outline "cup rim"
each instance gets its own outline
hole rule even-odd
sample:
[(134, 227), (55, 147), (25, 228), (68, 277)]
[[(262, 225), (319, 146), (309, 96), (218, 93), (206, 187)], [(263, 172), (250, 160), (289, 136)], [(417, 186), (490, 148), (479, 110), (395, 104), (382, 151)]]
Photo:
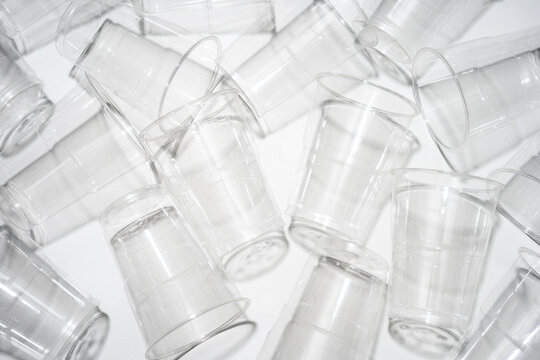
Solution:
[[(468, 141), (470, 130), (470, 121), (469, 112), (462, 87), (457, 75), (452, 66), (442, 53), (434, 48), (424, 47), (417, 52), (413, 60), (412, 73), (412, 87), (414, 98), (421, 115), (424, 120), (429, 133), (432, 138), (441, 148), (453, 151), (458, 150), (464, 146)], [(422, 103), (422, 98), (419, 89), (419, 79), (421, 76), (418, 69), (421, 56), (428, 53), (434, 55), (436, 60), (442, 62), (452, 80), (459, 97), (463, 113), (464, 123), (463, 135), (458, 144), (454, 145), (446, 143), (439, 135), (431, 124), (429, 119), (426, 115)]]
[(531, 258), (535, 259), (538, 263), (540, 265), (540, 254), (539, 254), (532, 250), (528, 248), (524, 247), (520, 247), (519, 249), (518, 247), (518, 254), (521, 259), (523, 259), (524, 262), (530, 271), (531, 272), (535, 274), (539, 279), (540, 277), (540, 266), (533, 266), (531, 262)]
[[(209, 94), (189, 102), (173, 110), (154, 121), (141, 131), (138, 137), (139, 140), (147, 150), (149, 154), (154, 155), (147, 143), (157, 140), (161, 140), (165, 144), (176, 138), (177, 136), (190, 127), (196, 122), (207, 120), (212, 118), (223, 109), (237, 99), (240, 101), (239, 92), (235, 89), (226, 89)], [(189, 116), (188, 119), (185, 119), (177, 125), (168, 129), (163, 126), (163, 122), (166, 117), (172, 116), (186, 109), (195, 108), (202, 108), (207, 101), (213, 98), (221, 97), (222, 96), (231, 96), (231, 100), (211, 114), (207, 115), (202, 118), (196, 116)], [(155, 128), (159, 129), (159, 135), (152, 134), (152, 132)]]
[[(328, 72), (317, 74), (316, 79), (319, 85), (323, 87), (327, 91), (337, 98), (348, 103), (352, 103), (364, 107), (372, 109), (377, 112), (395, 117), (406, 118), (413, 118), (419, 115), (418, 108), (414, 102), (402, 95), (388, 88), (371, 82), (367, 80), (344, 74)], [(333, 89), (323, 81), (331, 78), (356, 82), (360, 86), (365, 86), (385, 93), (401, 101), (405, 104), (413, 111), (409, 114), (399, 113), (383, 109), (379, 107), (373, 107), (356, 100), (354, 98), (346, 96)]]
[[(172, 329), (149, 345), (144, 356), (148, 359), (157, 360), (168, 358), (171, 356), (176, 356), (180, 357), (217, 335), (229, 329), (228, 326), (231, 325), (246, 312), (251, 302), (248, 298), (241, 297), (237, 297), (233, 299), (210, 307), (190, 316)], [(153, 355), (151, 353), (154, 347), (161, 341), (178, 329), (201, 316), (221, 307), (233, 304), (238, 304), (239, 308), (235, 315), (223, 323), (203, 336), (190, 342), (190, 343), (182, 345), (165, 353)]]
[[(506, 209), (502, 200), (499, 198), (497, 206), (498, 211), (506, 218), (515, 226), (529, 237), (536, 243), (540, 246), (540, 234), (533, 231), (531, 227), (527, 226), (527, 222), (519, 221), (510, 211)], [(504, 173), (508, 173), (521, 176), (528, 180), (533, 182), (540, 186), (540, 179), (530, 174), (517, 169), (507, 168), (499, 168), (501, 169), (496, 169), (489, 173), (488, 178), (497, 178), (497, 176)]]
[(394, 120), (385, 114), (374, 110), (361, 104), (346, 102), (335, 100), (327, 100), (321, 104), (322, 108), (334, 106), (338, 106), (351, 107), (356, 109), (360, 109), (369, 113), (377, 117), (378, 120), (383, 122), (387, 124), (390, 128), (395, 129), (402, 133), (404, 139), (412, 144), (414, 150), (420, 147), (420, 143), (417, 137), (409, 130), (405, 126)]
[[(485, 178), (464, 173), (445, 171), (436, 169), (416, 168), (400, 168), (396, 169), (392, 169), (389, 173), (394, 178), (401, 175), (407, 174), (428, 175), (434, 175), (438, 177), (445, 177), (449, 179), (458, 179), (460, 183), (456, 184), (450, 184), (444, 187), (456, 187), (458, 184), (462, 184), (459, 188), (462, 192), (479, 193), (491, 193), (495, 192), (498, 193), (504, 186), (503, 184), (495, 180), (489, 178)], [(471, 181), (475, 184), (478, 184), (478, 187), (471, 187), (471, 185), (466, 185), (464, 184)], [(429, 186), (430, 182), (421, 180), (425, 184)], [(479, 185), (484, 183), (484, 186)]]

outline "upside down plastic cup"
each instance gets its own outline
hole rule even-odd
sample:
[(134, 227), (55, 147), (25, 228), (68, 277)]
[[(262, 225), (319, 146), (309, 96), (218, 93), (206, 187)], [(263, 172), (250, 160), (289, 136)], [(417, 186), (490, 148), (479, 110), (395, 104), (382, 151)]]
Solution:
[(383, 318), (386, 303), (387, 285), (386, 280), (388, 265), (383, 258), (367, 249), (363, 249), (353, 244), (349, 247), (329, 249), (323, 256), (313, 256), (308, 260), (303, 274), (289, 302), (285, 307), (280, 317), (269, 334), (257, 360), (309, 359), (316, 360), (335, 358), (346, 360), (367, 360), (372, 358)]
[(488, 360), (511, 359), (522, 360), (535, 359), (540, 352), (540, 255), (528, 249), (521, 248), (517, 259), (513, 266), (501, 280), (482, 309), (481, 313), (456, 347), (446, 359), (451, 360)]
[[(187, 31), (194, 33), (219, 34), (227, 33), (248, 34), (254, 32), (273, 32), (275, 28), (275, 13), (273, 0), (203, 0), (187, 1), (165, 0), (133, 0), (134, 6), (149, 14), (153, 14), (172, 23), (177, 24)], [(161, 32), (154, 27), (149, 26), (145, 29), (148, 33)]]
[(450, 167), (456, 171), (467, 172), (512, 149), (525, 139), (540, 130), (540, 125), (537, 120), (540, 115), (540, 81), (538, 75), (540, 69), (540, 28), (533, 28), (492, 38), (484, 38), (453, 45), (445, 49), (426, 48), (419, 51), (414, 60), (414, 69), (415, 79), (413, 89), (417, 103), (426, 122), (430, 133)]
[(503, 167), (495, 170), (490, 173), (489, 177), (504, 184), (504, 187), (499, 197), (498, 209), (505, 217), (537, 243), (540, 243), (540, 220), (537, 205), (540, 200), (540, 132), (527, 141)]
[(69, 0), (35, 0), (31, 2), (12, 0), (5, 0), (0, 3), (0, 46), (13, 57), (15, 58), (28, 53), (50, 42), (55, 38), (59, 20), (69, 4)]
[[(183, 29), (174, 26), (161, 19), (155, 19), (147, 14), (143, 14), (127, 0), (76, 0), (71, 3), (59, 24), (57, 47), (60, 53), (75, 64), (71, 75), (87, 88), (91, 85), (99, 87), (123, 100), (153, 120), (189, 101), (204, 95), (213, 89), (217, 75), (216, 70), (221, 51), (221, 45), (218, 39), (212, 36), (184, 35)], [(144, 27), (140, 26), (141, 20), (161, 29), (162, 34), (154, 36), (145, 36)]]
[[(349, 241), (365, 244), (385, 201), (390, 195), (388, 184), (384, 180), (389, 170), (405, 163), (417, 146), (416, 138), (406, 129), (417, 112), (412, 102), (389, 90), (355, 78), (333, 74), (325, 74), (318, 78), (321, 95), (325, 100), (311, 120), (312, 134), (306, 136), (305, 155), (299, 169), (299, 183), (291, 196), (287, 214), (291, 216), (289, 231), (291, 237), (307, 249), (331, 246), (339, 241)], [(351, 91), (341, 91), (343, 86)]]
[(28, 143), (36, 134), (39, 128), (49, 119), (53, 112), (54, 106), (44, 93), (42, 84), (23, 60), (14, 61), (0, 49), (0, 156), (6, 156), (12, 154)]
[(357, 39), (354, 31), (346, 21), (344, 15), (351, 16), (360, 11), (355, 0), (339, 1), (340, 8), (354, 12), (350, 14), (339, 11), (330, 0), (316, 0), (287, 26), (276, 33), (269, 43), (238, 67), (229, 66), (229, 57), (234, 55), (226, 51), (220, 64), (229, 76), (224, 79), (233, 87), (238, 89), (257, 119), (252, 128), (258, 135), (265, 136), (281, 128), (310, 110), (313, 102), (304, 100), (310, 95), (304, 94), (315, 81), (317, 73), (328, 72), (344, 64), (349, 72), (365, 78), (372, 77), (375, 73), (370, 61), (364, 56), (361, 45)]
[(0, 292), (0, 327), (0, 351), (21, 360), (47, 360), (51, 359), (72, 360), (93, 360), (97, 358), (107, 335), (109, 322), (107, 315), (101, 312), (96, 301), (83, 294), (69, 281), (59, 273), (44, 259), (17, 237), (7, 226), (3, 225), (0, 229)]
[(212, 341), (214, 336), (224, 337), (223, 331), (232, 325), (246, 311), (250, 300), (240, 297), (233, 283), (227, 279), (220, 267), (209, 259), (163, 189), (157, 186), (143, 188), (118, 200), (105, 210), (100, 220), (105, 234), (109, 240), (125, 282), (125, 287), (130, 303), (148, 347), (146, 354), (146, 359), (183, 358), (197, 358), (198, 347), (210, 347), (215, 346)]
[(141, 133), (141, 140), (148, 148), (164, 181), (178, 203), (178, 207), (183, 214), (193, 214), (190, 220), (196, 232), (200, 234), (205, 247), (212, 257), (219, 260), (232, 278), (241, 279), (252, 277), (273, 267), (282, 259), (288, 248), (281, 216), (259, 165), (258, 154), (246, 125), (251, 114), (235, 90), (217, 92), (190, 103), (158, 120)]
[(393, 252), (388, 306), (389, 332), (397, 342), (418, 353), (434, 356), (446, 353), (455, 345), (470, 323), (480, 277), (492, 227), (496, 219), (495, 212), (497, 197), (502, 185), (492, 180), (453, 173), (421, 169), (400, 169), (393, 171)]
[(482, 0), (384, 0), (363, 27), (363, 32), (359, 35), (369, 40), (368, 51), (380, 69), (400, 80), (407, 82), (411, 82), (411, 69), (412, 59), (418, 50), (424, 47), (444, 47), (459, 37), (491, 4), (493, 0), (486, 1)]
[(106, 207), (121, 194), (125, 194), (146, 185), (156, 183), (157, 179), (150, 162), (108, 114), (100, 109), (99, 103), (80, 90), (67, 95), (57, 106), (57, 112), (51, 121), (53, 127), (61, 128), (69, 125), (70, 119), (84, 117), (88, 120), (55, 144), (51, 149), (10, 179), (0, 189), (0, 211), (13, 228), (28, 235), (42, 246), (56, 240), (70, 231), (97, 218)]

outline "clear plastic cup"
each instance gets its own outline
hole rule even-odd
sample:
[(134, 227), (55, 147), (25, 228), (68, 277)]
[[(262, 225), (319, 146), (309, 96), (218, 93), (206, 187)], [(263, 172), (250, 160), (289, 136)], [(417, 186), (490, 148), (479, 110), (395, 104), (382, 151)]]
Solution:
[(0, 47), (4, 50), (11, 56), (15, 58), (28, 53), (50, 42), (55, 38), (59, 20), (63, 14), (69, 3), (69, 0), (34, 0), (30, 2), (17, 0), (2, 0), (0, 3)]
[[(71, 75), (86, 88), (99, 87), (108, 93), (114, 94), (153, 120), (189, 101), (204, 95), (213, 89), (217, 76), (217, 65), (221, 52), (221, 44), (215, 36), (185, 35), (185, 30), (178, 28), (162, 19), (155, 18), (148, 14), (143, 14), (127, 0), (75, 0), (69, 6), (59, 24), (57, 46), (60, 53), (75, 64)], [(142, 21), (160, 29), (161, 33), (154, 36), (146, 35)]]
[(15, 61), (0, 50), (0, 156), (6, 156), (11, 155), (22, 148), (34, 137), (41, 126), (48, 121), (54, 110), (54, 106), (43, 91), (43, 85), (36, 77), (29, 67), (22, 59)]
[(389, 266), (381, 256), (350, 243), (349, 247), (336, 247), (320, 256), (312, 256), (307, 262), (304, 272), (295, 289), (289, 302), (284, 308), (280, 317), (269, 334), (257, 359), (262, 360), (302, 359), (319, 360), (334, 358), (342, 360), (365, 360), (372, 359), (380, 328), (382, 324), (386, 302), (387, 286), (386, 277)]
[[(275, 13), (273, 0), (194, 0), (188, 1), (166, 0), (133, 0), (134, 6), (149, 14), (155, 15), (181, 27), (186, 30), (193, 33), (222, 34), (234, 33), (241, 34), (249, 34), (255, 32), (273, 32), (275, 28)], [(147, 33), (160, 32), (160, 30), (150, 26), (146, 28)]]
[[(230, 329), (246, 310), (250, 300), (241, 297), (233, 283), (227, 279), (221, 268), (210, 260), (164, 190), (160, 186), (144, 187), (116, 201), (106, 209), (100, 219), (105, 235), (109, 240), (125, 282), (125, 287), (131, 306), (147, 345), (146, 358), (150, 360), (169, 358), (198, 358), (199, 347), (213, 347), (213, 337), (219, 334), (219, 340), (223, 342), (224, 330)], [(229, 341), (235, 341), (234, 336)]]
[(484, 306), (480, 314), (455, 348), (445, 359), (451, 360), (500, 360), (504, 359), (521, 360), (537, 359), (540, 349), (540, 255), (528, 249), (521, 248), (516, 262), (503, 278)]
[(151, 163), (107, 113), (100, 110), (99, 104), (82, 91), (76, 91), (69, 94), (59, 103), (51, 125), (60, 128), (69, 125), (70, 119), (84, 117), (88, 120), (63, 138), (48, 151), (9, 180), (0, 189), (0, 212), (15, 229), (27, 234), (40, 244), (44, 245), (58, 239), (72, 230), (96, 218), (110, 202), (122, 194), (128, 193), (145, 185), (157, 183), (157, 179)]
[(52, 267), (48, 261), (40, 256), (12, 232), (8, 226), (2, 225), (0, 229), (0, 297), (0, 352), (7, 354), (21, 360), (93, 360), (97, 358), (107, 335), (109, 325), (108, 316), (100, 311), (97, 302), (79, 291), (74, 285)]
[(484, 38), (456, 44), (444, 49), (425, 48), (419, 51), (414, 60), (414, 75), (415, 79), (413, 89), (417, 103), (426, 122), (430, 133), (450, 167), (456, 171), (467, 172), (512, 149), (529, 136), (540, 130), (540, 125), (537, 119), (540, 114), (540, 81), (538, 75), (540, 68), (540, 27), (491, 38)]
[(330, 246), (338, 241), (350, 241), (365, 244), (385, 201), (390, 195), (390, 185), (385, 179), (389, 170), (404, 165), (418, 145), (416, 138), (406, 128), (417, 113), (413, 103), (400, 95), (377, 85), (347, 76), (332, 74), (319, 75), (319, 111), (313, 112), (305, 143), (305, 154), (300, 166), (298, 184), (291, 195), (287, 213), (291, 218), (289, 230), (290, 236), (307, 249)]
[(259, 165), (258, 154), (246, 125), (252, 115), (236, 91), (230, 90), (213, 93), (164, 116), (141, 133), (141, 142), (146, 144), (164, 181), (178, 203), (178, 207), (183, 214), (192, 214), (190, 220), (210, 254), (221, 262), (230, 276), (235, 279), (249, 278), (273, 267), (282, 259), (288, 248), (281, 216)]
[(443, 47), (449, 44), (459, 37), (491, 4), (494, 0), (384, 0), (363, 27), (363, 31), (360, 35), (369, 46), (367, 50), (379, 68), (401, 81), (410, 82), (411, 78), (411, 67), (412, 59), (418, 50), (424, 47)]
[(504, 184), (504, 187), (499, 197), (498, 209), (505, 217), (537, 243), (540, 244), (540, 219), (537, 205), (540, 200), (540, 132), (537, 135), (528, 140), (504, 166), (491, 172), (489, 177)]
[(355, 0), (345, 0), (335, 2), (328, 0), (317, 0), (284, 28), (277, 32), (270, 42), (238, 67), (230, 65), (230, 57), (234, 57), (236, 50), (231, 54), (229, 49), (224, 54), (220, 64), (229, 76), (224, 79), (230, 87), (237, 88), (256, 116), (257, 121), (251, 128), (260, 136), (266, 136), (298, 118), (310, 109), (314, 102), (304, 100), (311, 98), (309, 88), (314, 88), (317, 73), (332, 71), (342, 65), (347, 67), (347, 72), (367, 79), (375, 75), (371, 62), (364, 56), (361, 45), (357, 39), (354, 31), (344, 18), (353, 16), (361, 10)]
[(432, 356), (441, 356), (452, 348), (469, 325), (475, 301), (477, 289), (493, 225), (496, 219), (495, 211), (498, 195), (502, 185), (492, 180), (453, 173), (422, 169), (401, 169), (393, 171), (393, 253), (388, 306), (389, 332), (397, 342), (415, 352)]

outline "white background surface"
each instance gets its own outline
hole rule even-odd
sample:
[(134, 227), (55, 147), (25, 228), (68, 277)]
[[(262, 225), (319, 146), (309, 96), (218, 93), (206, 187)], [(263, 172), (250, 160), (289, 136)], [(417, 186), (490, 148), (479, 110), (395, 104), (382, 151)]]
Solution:
[[(124, 294), (122, 281), (98, 224), (93, 222), (44, 249), (45, 254), (82, 289), (100, 301), (102, 310), (111, 316), (111, 330), (100, 360), (144, 360), (145, 346)], [(243, 296), (250, 298), (252, 303), (247, 315), (258, 324), (257, 332), (242, 348), (228, 358), (232, 360), (248, 360), (255, 359), (268, 331), (280, 314), (282, 306), (286, 303), (305, 262), (306, 253), (292, 243), (290, 252), (280, 266), (268, 274), (249, 282), (238, 284), (239, 289)], [(285, 209), (301, 152), (305, 120), (300, 120), (278, 133), (258, 142), (263, 166), (281, 209)], [(499, 34), (540, 24), (540, 0), (506, 0), (495, 4), (465, 35), (466, 39)], [(512, 263), (520, 246), (525, 246), (538, 251), (538, 246), (501, 217), (493, 234), (485, 269), (485, 274), (479, 290), (479, 304), (485, 299), (491, 289)], [(58, 100), (75, 84), (68, 78), (69, 64), (59, 55), (52, 44), (26, 57), (27, 61), (46, 84), (46, 90), (52, 100)], [(410, 163), (410, 167), (448, 169), (429, 137), (421, 120), (417, 119), (411, 128), (421, 142), (421, 148)], [(391, 258), (391, 225), (388, 205), (380, 219), (368, 244), (369, 248), (381, 254), (390, 262)], [(412, 360), (421, 358), (400, 347), (388, 336), (386, 321), (382, 329), (375, 359), (387, 360), (391, 359)], [(1, 181), (7, 179), (41, 153), (37, 143), (18, 156), (0, 160)], [(479, 175), (485, 175), (493, 168), (504, 163), (506, 156), (474, 172)], [(411, 92), (389, 82), (385, 84), (411, 97)], [(64, 119), (76, 122), (84, 119)]]

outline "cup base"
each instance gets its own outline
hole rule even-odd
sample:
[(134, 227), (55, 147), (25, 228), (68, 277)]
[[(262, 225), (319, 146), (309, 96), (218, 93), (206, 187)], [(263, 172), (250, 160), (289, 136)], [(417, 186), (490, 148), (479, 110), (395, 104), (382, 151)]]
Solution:
[(109, 317), (98, 309), (97, 308), (96, 310), (81, 327), (81, 331), (74, 340), (72, 347), (63, 359), (68, 360), (90, 360), (97, 359), (101, 351), (107, 336), (109, 328)]
[(417, 353), (433, 356), (440, 355), (447, 353), (458, 343), (459, 337), (458, 335), (444, 328), (409, 319), (394, 319), (390, 318), (389, 327), (389, 333), (394, 339), (403, 346)]
[(234, 280), (247, 280), (263, 273), (269, 270), (278, 264), (283, 258), (288, 249), (288, 242), (283, 231), (274, 231), (262, 235), (238, 249), (234, 250), (226, 256), (226, 260), (223, 263), (228, 276)]
[(338, 247), (341, 248), (347, 247), (346, 245), (352, 242), (350, 238), (345, 234), (326, 226), (303, 218), (293, 217), (289, 228), (289, 234), (297, 243), (309, 251), (320, 249), (321, 250), (326, 250)]

